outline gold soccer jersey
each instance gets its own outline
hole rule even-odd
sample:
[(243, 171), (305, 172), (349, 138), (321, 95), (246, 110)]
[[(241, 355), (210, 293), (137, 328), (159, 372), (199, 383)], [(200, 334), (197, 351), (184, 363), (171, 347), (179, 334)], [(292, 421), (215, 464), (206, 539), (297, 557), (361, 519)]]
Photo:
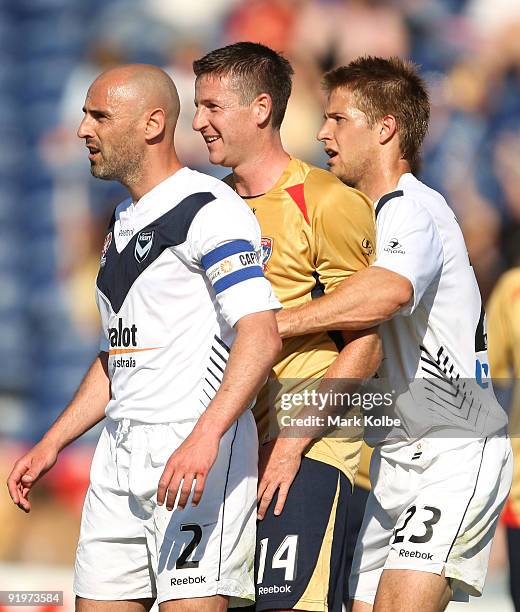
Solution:
[(513, 482), (510, 495), (503, 514), (504, 521), (508, 526), (520, 528), (520, 386), (517, 381), (520, 377), (520, 267), (508, 271), (500, 278), (487, 306), (488, 332), (488, 348), (490, 369), (495, 389), (514, 382), (510, 416), (510, 423), (509, 428), (514, 457), (514, 463)]
[[(310, 301), (318, 289), (328, 294), (343, 280), (355, 272), (370, 265), (375, 255), (375, 226), (373, 206), (369, 199), (359, 192), (344, 185), (330, 172), (317, 168), (297, 159), (292, 159), (275, 186), (265, 194), (245, 199), (255, 214), (262, 230), (262, 254), (264, 273), (271, 283), (279, 300), (284, 307), (294, 307)], [(316, 388), (320, 379), (338, 355), (338, 349), (327, 333), (316, 333), (285, 340), (280, 358), (273, 368), (273, 377), (281, 383), (274, 401), (272, 391), (276, 385), (268, 384), (260, 394), (255, 410), (261, 444), (266, 442), (278, 435), (282, 415), (280, 386), (284, 393), (293, 393)], [(331, 436), (317, 440), (306, 452), (306, 456), (332, 465), (343, 471), (352, 482), (357, 469), (360, 441)]]

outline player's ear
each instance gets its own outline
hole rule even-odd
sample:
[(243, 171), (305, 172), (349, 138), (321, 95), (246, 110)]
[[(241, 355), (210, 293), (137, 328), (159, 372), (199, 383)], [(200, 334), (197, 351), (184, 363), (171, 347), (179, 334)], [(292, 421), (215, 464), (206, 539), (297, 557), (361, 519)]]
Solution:
[(272, 101), (270, 95), (265, 93), (262, 93), (253, 101), (252, 106), (257, 125), (261, 126), (266, 124), (269, 120), (271, 116), (272, 110)]
[(165, 126), (165, 114), (163, 109), (158, 108), (148, 112), (147, 119), (145, 127), (145, 137), (147, 141), (153, 140), (158, 137), (164, 132)]
[(390, 140), (397, 132), (397, 122), (395, 116), (391, 115), (386, 115), (379, 121), (379, 140), (380, 144), (384, 144)]

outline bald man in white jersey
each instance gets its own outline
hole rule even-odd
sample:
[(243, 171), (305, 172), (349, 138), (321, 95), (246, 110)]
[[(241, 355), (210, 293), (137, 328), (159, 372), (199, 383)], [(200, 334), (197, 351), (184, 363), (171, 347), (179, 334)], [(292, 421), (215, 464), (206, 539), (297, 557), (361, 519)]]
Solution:
[(214, 179), (181, 166), (174, 149), (174, 133), (180, 107), (174, 83), (161, 69), (147, 65), (126, 65), (100, 74), (88, 91), (78, 136), (86, 141), (93, 176), (118, 181), (128, 188), (131, 197), (117, 206), (108, 228), (100, 261), (96, 292), (102, 325), (100, 351), (71, 402), (40, 442), (15, 464), (7, 483), (13, 501), (26, 512), (31, 511), (30, 491), (39, 478), (55, 464), (59, 451), (107, 416), (92, 464), (91, 482), (85, 502), (75, 568), (76, 611), (138, 611), (149, 610), (157, 598), (161, 612), (192, 610), (221, 611), (233, 600), (244, 603), (254, 598), (253, 573), (256, 507), (257, 434), (249, 408), (281, 347), (273, 311), (280, 307), (259, 265), (260, 230), (250, 210), (230, 188)]
[(492, 392), (486, 346), (486, 326), (479, 291), (458, 223), (443, 197), (416, 179), (420, 148), (428, 127), (429, 113), (428, 94), (413, 65), (398, 59), (363, 57), (324, 75), (324, 88), (328, 95), (324, 123), (317, 137), (323, 141), (331, 171), (344, 182), (367, 194), (376, 204), (377, 260), (368, 268), (354, 274), (331, 293), (304, 306), (281, 311), (277, 318), (282, 338), (327, 329), (359, 330), (379, 324), (384, 356), (377, 382), (387, 391), (396, 391), (389, 432), (366, 427), (365, 432), (376, 446), (371, 465), (372, 487), (355, 553), (349, 587), (354, 612), (440, 612), (453, 600), (466, 600), (482, 593), (493, 534), (511, 482), (511, 447), (505, 431), (506, 419)]

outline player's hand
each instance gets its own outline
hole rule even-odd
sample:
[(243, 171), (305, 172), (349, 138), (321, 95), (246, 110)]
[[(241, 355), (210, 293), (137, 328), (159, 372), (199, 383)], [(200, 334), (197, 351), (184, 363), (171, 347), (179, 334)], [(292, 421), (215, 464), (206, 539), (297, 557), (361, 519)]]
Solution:
[(43, 440), (16, 462), (7, 480), (7, 484), (11, 498), (16, 505), (27, 513), (31, 511), (31, 505), (29, 501), (29, 494), (33, 486), (56, 462), (58, 453), (55, 447)]
[(194, 430), (169, 458), (158, 484), (157, 501), (158, 505), (162, 505), (166, 501), (167, 510), (172, 510), (180, 487), (180, 496), (176, 507), (183, 509), (187, 502), (195, 480), (195, 485), (192, 498), (192, 506), (197, 506), (202, 496), (207, 476), (217, 457), (220, 439), (218, 436), (202, 435)]
[(259, 453), (259, 480), (257, 497), (258, 505), (257, 518), (262, 520), (278, 489), (277, 501), (274, 510), (276, 516), (281, 514), (291, 485), (299, 470), (301, 462), (301, 450), (295, 447), (294, 440), (289, 438), (279, 438), (262, 446)]

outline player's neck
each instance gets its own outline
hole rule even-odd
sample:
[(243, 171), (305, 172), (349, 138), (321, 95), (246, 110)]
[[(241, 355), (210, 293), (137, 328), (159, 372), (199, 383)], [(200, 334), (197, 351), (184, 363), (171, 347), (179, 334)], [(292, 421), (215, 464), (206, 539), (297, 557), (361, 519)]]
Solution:
[(160, 158), (145, 160), (142, 165), (140, 175), (137, 180), (125, 185), (129, 191), (133, 202), (136, 206), (143, 196), (183, 167), (174, 152), (169, 155), (165, 155), (162, 159)]
[(257, 151), (242, 163), (233, 169), (233, 178), (236, 191), (239, 195), (247, 197), (264, 194), (275, 186), (281, 176), (289, 163), (290, 157), (285, 151), (280, 142), (276, 142)]
[(384, 195), (396, 190), (399, 181), (402, 175), (411, 171), (408, 163), (404, 160), (400, 160), (394, 164), (386, 165), (377, 168), (373, 168), (372, 172), (367, 173), (356, 186), (358, 190), (364, 193), (374, 202), (378, 200)]

